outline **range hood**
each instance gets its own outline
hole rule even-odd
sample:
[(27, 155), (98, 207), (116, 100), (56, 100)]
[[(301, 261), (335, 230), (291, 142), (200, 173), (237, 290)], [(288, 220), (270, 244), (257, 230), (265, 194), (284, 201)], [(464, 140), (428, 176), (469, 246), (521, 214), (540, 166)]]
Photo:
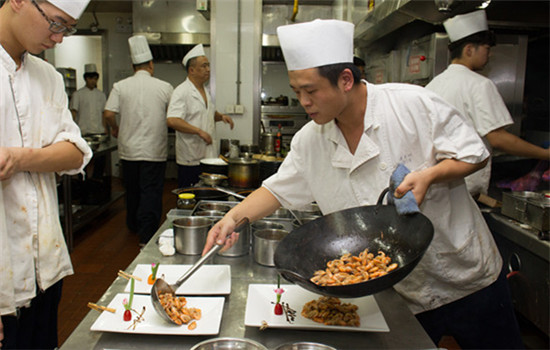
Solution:
[(179, 62), (186, 53), (194, 46), (198, 44), (210, 44), (210, 21), (207, 20), (202, 13), (197, 10), (197, 5), (196, 1), (176, 1), (172, 0), (164, 1), (149, 1), (133, 1), (133, 35), (140, 34), (146, 37), (150, 46), (155, 61), (168, 61)]

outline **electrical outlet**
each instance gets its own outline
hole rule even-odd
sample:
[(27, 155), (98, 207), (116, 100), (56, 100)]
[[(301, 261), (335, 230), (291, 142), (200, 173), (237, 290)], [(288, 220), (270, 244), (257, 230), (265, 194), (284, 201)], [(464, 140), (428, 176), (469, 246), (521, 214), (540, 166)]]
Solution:
[(235, 114), (243, 114), (244, 112), (244, 106), (242, 105), (235, 105)]
[(236, 106), (232, 105), (226, 105), (225, 109), (225, 113), (227, 114), (231, 114), (235, 113), (235, 109), (234, 107)]

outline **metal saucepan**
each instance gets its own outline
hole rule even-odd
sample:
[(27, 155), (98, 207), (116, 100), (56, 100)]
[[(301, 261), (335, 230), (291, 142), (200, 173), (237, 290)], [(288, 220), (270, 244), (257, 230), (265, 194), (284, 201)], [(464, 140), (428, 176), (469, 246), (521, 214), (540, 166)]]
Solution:
[(181, 193), (190, 193), (195, 194), (195, 198), (197, 201), (206, 200), (217, 200), (226, 201), (228, 198), (228, 194), (210, 187), (190, 187), (186, 188), (179, 188), (171, 191), (177, 196)]
[[(165, 320), (170, 323), (177, 325), (167, 314), (160, 302), (158, 294), (171, 293), (175, 296), (176, 290), (190, 277), (212, 256), (218, 252), (223, 246), (216, 244), (192, 266), (185, 273), (185, 274), (172, 285), (169, 284), (161, 278), (157, 278), (151, 290), (151, 301), (156, 312)], [(245, 217), (238, 222), (234, 230), (236, 233), (247, 227), (249, 219)]]
[[(275, 253), (274, 260), (277, 270), (285, 279), (317, 294), (345, 298), (361, 297), (379, 292), (392, 286), (408, 275), (420, 260), (433, 238), (433, 226), (430, 220), (422, 214), (398, 215), (394, 206), (380, 204), (386, 191), (380, 197), (377, 205), (352, 208), (336, 212), (307, 223), (294, 230), (280, 242)], [(378, 251), (382, 251), (400, 265), (397, 269), (388, 274), (365, 282), (341, 286), (320, 286), (310, 281), (315, 271), (326, 268), (326, 263), (347, 253), (357, 255), (366, 248), (376, 255)]]

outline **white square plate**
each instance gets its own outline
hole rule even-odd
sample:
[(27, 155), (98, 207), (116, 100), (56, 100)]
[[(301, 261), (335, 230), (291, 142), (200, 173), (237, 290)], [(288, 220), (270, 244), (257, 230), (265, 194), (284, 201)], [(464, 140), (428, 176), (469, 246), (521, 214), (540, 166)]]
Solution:
[(245, 321), (245, 326), (262, 327), (262, 321), (267, 321), (268, 327), (275, 328), (287, 328), (330, 331), (362, 331), (389, 332), (389, 328), (373, 296), (349, 299), (341, 299), (341, 303), (351, 303), (358, 306), (357, 312), (360, 317), (360, 327), (354, 327), (325, 325), (306, 318), (301, 315), (302, 308), (309, 301), (318, 299), (320, 295), (308, 291), (296, 285), (280, 285), (285, 290), (281, 298), (281, 302), (288, 303), (290, 307), (296, 311), (296, 316), (293, 323), (288, 322), (284, 314), (279, 316), (274, 314), (274, 303), (277, 297), (274, 291), (276, 284), (250, 284), (249, 286), (246, 306)]
[(123, 314), (125, 310), (122, 302), (124, 298), (129, 298), (129, 294), (118, 293), (109, 304), (108, 307), (116, 309), (116, 313), (112, 313), (104, 310), (91, 327), (91, 331), (97, 331), (123, 333), (150, 334), (169, 335), (217, 335), (219, 331), (225, 298), (223, 297), (188, 297), (186, 307), (193, 307), (201, 309), (202, 316), (200, 320), (196, 321), (197, 327), (193, 330), (189, 330), (186, 325), (179, 326), (171, 324), (166, 321), (158, 315), (151, 304), (151, 300), (149, 295), (134, 295), (132, 308), (140, 313), (144, 305), (146, 310), (143, 316), (144, 320), (136, 325), (135, 330), (131, 326), (137, 315), (132, 311), (132, 321), (127, 322), (123, 321)]
[[(186, 281), (176, 291), (176, 295), (223, 295), (230, 294), (231, 288), (231, 278), (230, 265), (203, 265)], [(142, 281), (135, 280), (134, 293), (141, 294), (150, 294), (152, 286), (146, 282), (151, 272), (151, 265), (147, 264), (138, 264), (132, 274), (142, 279)], [(160, 264), (157, 273), (157, 277), (161, 277), (164, 273), (164, 280), (169, 284), (173, 284), (193, 265), (166, 265)], [(124, 291), (130, 293), (130, 282), (128, 281)]]

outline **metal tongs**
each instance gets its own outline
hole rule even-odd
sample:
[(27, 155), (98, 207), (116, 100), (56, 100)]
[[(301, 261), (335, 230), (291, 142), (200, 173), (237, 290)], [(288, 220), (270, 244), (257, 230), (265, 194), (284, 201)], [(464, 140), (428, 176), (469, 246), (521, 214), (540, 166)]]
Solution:
[[(170, 293), (175, 296), (175, 291), (199, 269), (206, 261), (220, 250), (224, 246), (216, 244), (192, 266), (172, 285), (168, 284), (163, 278), (157, 278), (151, 290), (151, 302), (156, 312), (165, 320), (173, 324), (178, 325), (167, 314), (162, 305), (159, 298), (159, 294)], [(233, 232), (239, 232), (249, 223), (249, 219), (245, 217), (238, 222)]]

